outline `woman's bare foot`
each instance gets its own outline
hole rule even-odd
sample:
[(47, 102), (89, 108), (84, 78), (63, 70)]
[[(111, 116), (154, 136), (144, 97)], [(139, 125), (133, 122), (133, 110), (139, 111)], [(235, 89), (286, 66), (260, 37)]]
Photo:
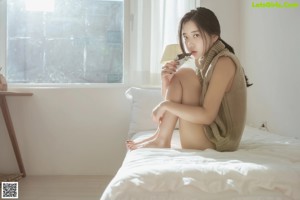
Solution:
[(152, 140), (156, 138), (158, 134), (158, 131), (156, 131), (155, 134), (154, 134), (148, 138), (145, 139), (140, 141), (136, 142), (132, 140), (128, 140), (126, 141), (126, 145), (128, 149), (132, 149), (130, 148), (134, 145), (139, 145)]
[(170, 148), (170, 142), (166, 142), (166, 141), (159, 138), (158, 134), (155, 134), (155, 137), (152, 136), (153, 139), (148, 138), (142, 142), (136, 143), (131, 143), (128, 147), (129, 150), (133, 150), (141, 148)]

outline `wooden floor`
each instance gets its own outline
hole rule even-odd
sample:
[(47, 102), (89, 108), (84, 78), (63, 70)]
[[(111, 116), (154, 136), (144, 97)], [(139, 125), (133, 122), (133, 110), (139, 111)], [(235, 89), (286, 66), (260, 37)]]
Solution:
[(99, 200), (103, 191), (112, 178), (112, 176), (27, 176), (19, 181), (19, 200)]

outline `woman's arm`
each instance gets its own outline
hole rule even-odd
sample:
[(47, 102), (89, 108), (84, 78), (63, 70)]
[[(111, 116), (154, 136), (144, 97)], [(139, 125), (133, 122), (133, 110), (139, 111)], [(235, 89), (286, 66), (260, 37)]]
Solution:
[(161, 76), (162, 82), (162, 86), (161, 93), (164, 99), (166, 97), (166, 93), (169, 86), (170, 82), (174, 75), (177, 69), (177, 64), (179, 64), (175, 61), (172, 61), (167, 63), (162, 67)]
[(215, 119), (218, 113), (220, 105), (224, 96), (225, 92), (229, 91), (231, 87), (232, 82), (235, 72), (235, 65), (231, 59), (227, 57), (221, 57), (216, 64), (215, 68), (213, 72), (207, 92), (204, 101), (203, 106), (193, 106), (167, 101), (162, 102), (159, 106), (154, 109), (154, 117), (153, 115), (155, 121), (159, 121), (163, 117), (163, 113), (166, 111), (170, 112), (178, 117), (190, 122), (200, 124), (211, 124)]

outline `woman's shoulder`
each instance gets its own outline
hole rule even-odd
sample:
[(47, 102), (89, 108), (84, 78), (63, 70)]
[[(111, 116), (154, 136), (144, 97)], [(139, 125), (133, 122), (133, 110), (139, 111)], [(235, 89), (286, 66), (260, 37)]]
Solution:
[(227, 65), (225, 66), (230, 65), (235, 65), (235, 64), (232, 58), (228, 56), (222, 55), (224, 56), (221, 56), (217, 59), (216, 64), (217, 65)]
[(212, 65), (221, 66), (227, 66), (236, 67), (234, 68), (240, 67), (240, 62), (237, 56), (229, 51), (230, 50), (225, 49), (218, 54), (215, 57), (212, 61), (211, 63)]
[(214, 68), (222, 68), (224, 70), (228, 70), (230, 69), (235, 70), (237, 66), (237, 63), (236, 63), (234, 58), (233, 57), (226, 54), (222, 55), (220, 55), (215, 58), (212, 62), (212, 65), (214, 65)]

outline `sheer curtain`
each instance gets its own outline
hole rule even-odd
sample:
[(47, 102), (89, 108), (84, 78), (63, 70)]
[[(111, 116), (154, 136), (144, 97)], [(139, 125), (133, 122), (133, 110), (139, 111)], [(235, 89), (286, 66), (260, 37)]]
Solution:
[(129, 80), (125, 81), (132, 85), (152, 85), (150, 86), (160, 85), (160, 73), (161, 67), (160, 62), (161, 56), (166, 45), (174, 43), (178, 43), (178, 28), (179, 22), (183, 15), (190, 10), (200, 6), (200, 0), (130, 0), (130, 52), (129, 65), (127, 69), (127, 76)]

